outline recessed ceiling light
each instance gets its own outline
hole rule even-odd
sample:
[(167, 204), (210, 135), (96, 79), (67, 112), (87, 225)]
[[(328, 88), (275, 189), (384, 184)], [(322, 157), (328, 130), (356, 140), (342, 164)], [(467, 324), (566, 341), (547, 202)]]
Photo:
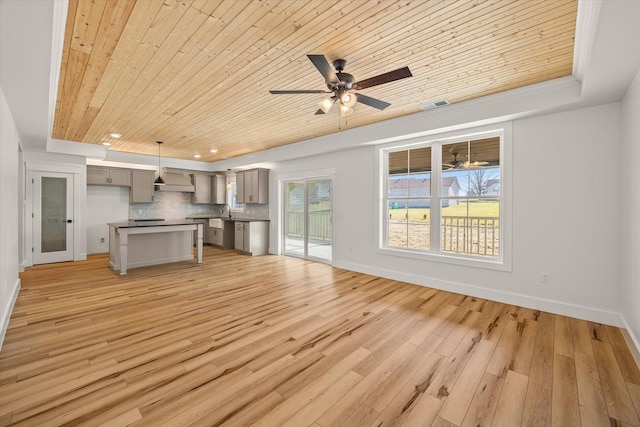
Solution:
[(118, 133), (110, 133), (110, 136), (113, 138), (120, 138), (122, 135)]
[(199, 154), (194, 154), (194, 157), (197, 158), (201, 158), (201, 155)]
[(110, 142), (106, 141), (102, 141), (102, 145), (106, 146), (110, 146), (113, 144)]
[(218, 151), (218, 149), (214, 148), (210, 149), (210, 152), (213, 153), (217, 153)]

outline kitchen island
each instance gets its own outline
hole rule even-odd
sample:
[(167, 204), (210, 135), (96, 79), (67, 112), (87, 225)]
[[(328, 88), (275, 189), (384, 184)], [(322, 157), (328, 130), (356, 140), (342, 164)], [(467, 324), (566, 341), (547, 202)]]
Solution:
[(110, 258), (109, 263), (111, 268), (123, 275), (127, 274), (127, 268), (131, 268), (190, 260), (194, 259), (193, 250), (193, 240), (195, 236), (197, 251), (197, 263), (202, 263), (203, 221), (182, 220), (168, 221), (131, 221), (116, 223), (109, 223), (109, 250)]

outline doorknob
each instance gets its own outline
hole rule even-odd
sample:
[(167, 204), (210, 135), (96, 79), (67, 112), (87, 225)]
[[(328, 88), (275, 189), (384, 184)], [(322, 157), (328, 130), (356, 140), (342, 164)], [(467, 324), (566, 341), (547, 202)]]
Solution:
[(74, 221), (71, 219), (66, 220), (67, 223), (71, 223)]

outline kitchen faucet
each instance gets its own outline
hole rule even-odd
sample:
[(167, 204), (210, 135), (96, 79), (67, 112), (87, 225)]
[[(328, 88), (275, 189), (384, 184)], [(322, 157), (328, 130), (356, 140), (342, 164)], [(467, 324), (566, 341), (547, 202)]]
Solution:
[(227, 207), (228, 209), (228, 218), (230, 219), (232, 218), (231, 209), (230, 205), (228, 204), (224, 204), (222, 208), (221, 214), (222, 213), (224, 212), (224, 208)]

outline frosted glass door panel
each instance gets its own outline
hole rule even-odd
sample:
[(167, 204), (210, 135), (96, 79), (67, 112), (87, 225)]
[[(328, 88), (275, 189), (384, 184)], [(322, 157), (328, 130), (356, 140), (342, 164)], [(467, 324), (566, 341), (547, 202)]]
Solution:
[(74, 175), (69, 173), (39, 172), (34, 172), (33, 205), (33, 260), (34, 264), (52, 263), (73, 260), (74, 228), (73, 213), (73, 187)]
[(41, 229), (41, 252), (45, 253), (61, 251), (66, 251), (67, 247), (66, 243), (67, 237), (67, 213), (66, 209), (67, 205), (66, 178), (42, 177), (42, 185), (41, 204), (42, 208)]

